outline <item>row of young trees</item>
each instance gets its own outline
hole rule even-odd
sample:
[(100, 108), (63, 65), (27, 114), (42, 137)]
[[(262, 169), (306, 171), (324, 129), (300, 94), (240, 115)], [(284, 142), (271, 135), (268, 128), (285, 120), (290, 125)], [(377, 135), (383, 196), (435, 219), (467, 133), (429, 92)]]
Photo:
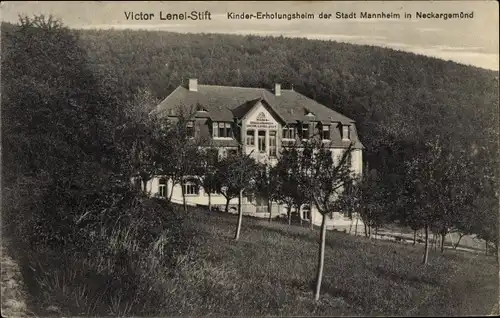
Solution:
[[(184, 211), (188, 212), (183, 184), (188, 180), (209, 193), (209, 209), (211, 208), (210, 193), (221, 193), (226, 199), (226, 213), (231, 199), (238, 198), (238, 219), (235, 231), (235, 240), (239, 240), (242, 223), (242, 195), (257, 195), (266, 199), (269, 203), (269, 220), (272, 220), (271, 201), (286, 205), (289, 224), (291, 223), (291, 209), (295, 207), (299, 211), (302, 205), (313, 203), (321, 215), (320, 248), (317, 277), (316, 299), (318, 299), (322, 279), (326, 237), (326, 219), (328, 214), (338, 211), (344, 185), (353, 183), (355, 176), (347, 159), (351, 154), (352, 146), (348, 147), (339, 158), (335, 158), (329, 148), (319, 140), (312, 138), (300, 148), (291, 146), (282, 150), (276, 165), (256, 162), (250, 154), (245, 154), (240, 151), (226, 156), (219, 156), (217, 148), (211, 146), (209, 140), (202, 138), (193, 138), (188, 132), (188, 121), (192, 120), (192, 112), (179, 106), (176, 118), (168, 120), (150, 111), (157, 102), (146, 92), (140, 92), (130, 105), (133, 113), (143, 113), (139, 116), (131, 116), (131, 118), (140, 118), (139, 123), (130, 120), (132, 131), (140, 128), (131, 140), (131, 155), (135, 160), (130, 161), (136, 163), (131, 171), (131, 177), (141, 178), (144, 191), (148, 181), (155, 176), (163, 176), (171, 181), (172, 187), (167, 198), (171, 200), (174, 185), (179, 184), (182, 190)], [(152, 107), (144, 107), (145, 102)]]
[[(347, 159), (353, 150), (351, 146), (345, 150), (340, 158), (335, 158), (327, 147), (313, 138), (299, 148), (294, 146), (284, 148), (280, 153), (278, 162), (274, 165), (255, 162), (251, 156), (240, 152), (221, 158), (217, 154), (216, 148), (209, 145), (209, 140), (193, 139), (187, 134), (187, 124), (191, 114), (179, 107), (179, 117), (165, 125), (165, 119), (160, 120), (154, 116), (149, 116), (150, 124), (145, 126), (152, 130), (159, 126), (158, 140), (151, 144), (149, 139), (144, 139), (144, 145), (157, 145), (156, 154), (142, 158), (140, 169), (135, 172), (146, 182), (155, 174), (166, 176), (176, 184), (182, 185), (188, 179), (209, 193), (218, 192), (226, 198), (226, 212), (231, 199), (238, 198), (238, 220), (235, 232), (235, 240), (240, 237), (242, 221), (242, 210), (241, 203), (243, 195), (253, 194), (286, 206), (290, 224), (292, 207), (299, 211), (301, 206), (312, 203), (321, 216), (320, 243), (316, 295), (318, 299), (321, 282), (326, 236), (326, 215), (340, 211), (351, 218), (358, 213), (365, 225), (365, 233), (370, 237), (372, 229), (377, 229), (385, 223), (397, 221), (401, 225), (409, 226), (416, 231), (421, 229), (425, 230), (425, 245), (423, 263), (428, 264), (429, 234), (431, 230), (441, 235), (441, 249), (444, 249), (444, 238), (448, 233), (474, 234), (498, 246), (498, 228), (489, 216), (494, 215), (494, 202), (477, 201), (477, 194), (487, 191), (493, 199), (498, 194), (493, 191), (494, 174), (484, 166), (477, 166), (473, 160), (474, 155), (461, 149), (452, 149), (443, 137), (426, 142), (413, 159), (404, 162), (405, 172), (404, 187), (397, 189), (389, 188), (375, 169), (369, 170), (366, 165), (364, 175), (354, 175)], [(269, 219), (273, 218), (269, 203)], [(186, 200), (183, 192), (184, 206), (186, 210)], [(153, 169), (146, 172), (141, 170)]]

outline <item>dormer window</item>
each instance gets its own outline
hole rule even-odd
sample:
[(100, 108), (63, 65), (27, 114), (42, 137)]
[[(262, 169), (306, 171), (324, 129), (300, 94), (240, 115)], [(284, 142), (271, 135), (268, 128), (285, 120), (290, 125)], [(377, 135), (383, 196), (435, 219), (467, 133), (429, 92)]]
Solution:
[(350, 140), (350, 129), (349, 125), (343, 125), (342, 128), (342, 139), (345, 140)]
[(327, 125), (323, 124), (322, 126), (321, 137), (322, 135), (322, 140), (330, 140), (330, 125)]
[(301, 136), (302, 140), (306, 140), (309, 139), (309, 124), (303, 123), (301, 126)]
[(291, 140), (295, 140), (295, 127), (291, 126), (284, 126), (282, 130), (283, 139)]
[(305, 115), (309, 117), (313, 117), (315, 116), (314, 113), (312, 113), (309, 109), (305, 108), (304, 109)]
[(186, 134), (188, 138), (193, 138), (195, 137), (195, 133), (194, 122), (192, 121), (188, 121), (186, 127)]
[(202, 105), (198, 104), (197, 103), (196, 110), (199, 112), (207, 112), (207, 111)]
[(232, 134), (231, 123), (223, 122), (214, 122), (212, 128), (212, 134), (213, 138), (232, 138)]

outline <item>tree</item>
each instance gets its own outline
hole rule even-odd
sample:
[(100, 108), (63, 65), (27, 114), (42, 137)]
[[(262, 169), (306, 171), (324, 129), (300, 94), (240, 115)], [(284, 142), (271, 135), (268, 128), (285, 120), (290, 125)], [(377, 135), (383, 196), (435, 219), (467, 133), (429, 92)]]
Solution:
[(203, 149), (200, 154), (201, 170), (199, 174), (199, 178), (201, 181), (201, 185), (206, 193), (208, 194), (208, 207), (210, 211), (212, 210), (211, 199), (211, 195), (218, 190), (217, 187), (217, 170), (219, 158), (218, 155), (218, 150), (219, 149), (215, 148), (208, 147)]
[(158, 144), (157, 151), (157, 160), (160, 172), (171, 180), (172, 186), (168, 200), (171, 201), (174, 186), (179, 184), (181, 187), (184, 211), (187, 212), (187, 205), (185, 193), (185, 183), (188, 179), (195, 182), (198, 187), (201, 163), (200, 162), (200, 148), (204, 143), (206, 137), (198, 136), (193, 136), (193, 132), (189, 126), (195, 120), (194, 116), (195, 110), (179, 106), (175, 117), (165, 122), (165, 133)]
[(344, 150), (337, 163), (333, 160), (332, 152), (320, 141), (319, 142), (313, 139), (306, 143), (303, 151), (299, 152), (300, 160), (303, 164), (308, 163), (308, 166), (303, 168), (309, 178), (306, 181), (311, 190), (311, 195), (315, 205), (322, 217), (320, 235), (319, 253), (315, 294), (315, 299), (319, 300), (321, 285), (323, 274), (326, 234), (326, 214), (335, 212), (338, 208), (340, 195), (344, 190), (346, 184), (352, 177), (352, 171), (347, 159), (351, 154), (353, 147), (352, 143)]
[(159, 166), (156, 161), (158, 158), (157, 154), (160, 140), (165, 132), (162, 129), (159, 118), (154, 114), (150, 114), (151, 112), (158, 103), (157, 99), (153, 97), (151, 92), (146, 89), (141, 89), (135, 94), (133, 99), (125, 104), (123, 115), (123, 124), (117, 127), (115, 140), (120, 143), (124, 150), (123, 155), (128, 157), (128, 167), (124, 167), (124, 171), (129, 171), (130, 176), (141, 178), (143, 192), (147, 190), (147, 182), (159, 172)]
[(258, 196), (265, 199), (268, 203), (269, 222), (273, 221), (272, 220), (272, 201), (275, 200), (278, 180), (277, 178), (273, 176), (272, 167), (267, 163), (258, 163), (256, 167), (256, 175), (254, 187), (252, 190), (253, 193)]
[(257, 167), (254, 159), (248, 155), (239, 152), (234, 155), (229, 155), (218, 162), (216, 173), (216, 177), (217, 191), (223, 195), (226, 199), (226, 207), (225, 211), (228, 212), (229, 203), (231, 199), (238, 197), (238, 221), (235, 236), (235, 240), (238, 240), (240, 235), (242, 219), (242, 199), (244, 191), (252, 188), (255, 181)]
[(271, 178), (276, 181), (274, 198), (278, 203), (286, 205), (287, 207), (288, 224), (291, 225), (291, 210), (297, 201), (297, 195), (299, 191), (299, 159), (300, 154), (296, 147), (284, 147), (280, 155), (280, 158), (277, 164), (270, 170)]
[[(473, 220), (468, 220), (473, 224), (466, 227), (467, 231), (476, 234), (478, 238), (485, 240), (487, 247), (489, 243), (493, 243), (498, 253), (499, 243), (499, 234), (498, 205), (499, 207), (498, 191), (493, 188), (495, 182), (491, 182), (491, 185), (485, 186), (483, 194), (476, 197), (474, 201), (474, 209), (476, 212)], [(463, 225), (459, 228), (463, 229)]]
[(346, 182), (345, 190), (339, 195), (338, 204), (339, 209), (345, 213), (351, 218), (356, 213), (360, 215), (365, 227), (365, 236), (371, 239), (371, 228), (378, 228), (384, 222), (385, 216), (384, 202), (385, 192), (383, 189), (383, 185), (380, 184), (380, 179), (375, 169), (368, 171), (367, 165), (365, 169), (367, 172), (360, 176), (356, 176)]
[(472, 194), (470, 182), (472, 182), (472, 163), (463, 151), (453, 151), (446, 142), (445, 138), (439, 138), (426, 142), (421, 152), (407, 163), (408, 172), (405, 190), (412, 213), (407, 217), (420, 221), (425, 231), (425, 247), (423, 263), (428, 264), (428, 236), (430, 228), (436, 228), (441, 235), (442, 251), (444, 247), (444, 237), (462, 216), (462, 212), (472, 205)]

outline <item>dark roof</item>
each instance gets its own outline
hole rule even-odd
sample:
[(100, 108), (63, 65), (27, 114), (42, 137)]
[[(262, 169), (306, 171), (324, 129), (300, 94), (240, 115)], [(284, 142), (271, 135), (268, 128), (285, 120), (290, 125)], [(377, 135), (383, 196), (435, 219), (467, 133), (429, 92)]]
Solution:
[(171, 111), (175, 111), (177, 107), (196, 108), (199, 103), (209, 113), (204, 115), (216, 121), (233, 121), (234, 117), (240, 118), (248, 111), (259, 101), (265, 101), (278, 116), (287, 123), (292, 123), (306, 120), (308, 111), (316, 115), (309, 120), (319, 120), (323, 122), (339, 122), (345, 124), (351, 124), (355, 121), (293, 90), (289, 90), (281, 89), (281, 95), (277, 96), (268, 90), (261, 88), (252, 88), (206, 85), (198, 85), (198, 91), (190, 91), (185, 87), (179, 86), (167, 97), (159, 104), (156, 110), (159, 114), (172, 115)]
[[(210, 136), (209, 126), (211, 121), (217, 121), (234, 122), (235, 118), (240, 119), (252, 109), (260, 101), (270, 111), (284, 123), (291, 124), (296, 124), (300, 122), (319, 122), (326, 124), (339, 123), (345, 125), (352, 125), (351, 140), (355, 142), (354, 148), (363, 148), (356, 131), (355, 122), (351, 119), (295, 91), (281, 89), (281, 95), (277, 96), (267, 89), (208, 85), (198, 85), (198, 91), (191, 91), (182, 85), (178, 87), (158, 105), (155, 111), (161, 116), (174, 116), (179, 108), (191, 110), (195, 113), (195, 117), (202, 122), (199, 126), (201, 136)], [(350, 142), (341, 140), (341, 129), (333, 129), (329, 146), (346, 148)], [(234, 139), (213, 139), (213, 146), (234, 147), (238, 146), (238, 141)], [(207, 111), (199, 111), (200, 107)], [(310, 112), (313, 116), (307, 116)]]

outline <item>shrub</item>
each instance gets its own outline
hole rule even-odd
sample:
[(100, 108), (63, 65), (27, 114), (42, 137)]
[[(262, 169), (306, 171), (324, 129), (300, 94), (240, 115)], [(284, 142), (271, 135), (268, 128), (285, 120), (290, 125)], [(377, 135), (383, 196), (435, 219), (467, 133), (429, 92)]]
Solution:
[[(158, 199), (151, 199), (140, 193), (126, 187), (116, 188), (114, 192), (102, 192), (95, 198), (94, 205), (87, 205), (88, 213), (85, 217), (75, 218), (80, 212), (77, 205), (73, 210), (66, 205), (66, 218), (57, 209), (52, 220), (48, 219), (50, 213), (45, 210), (33, 210), (26, 219), (18, 218), (14, 223), (21, 228), (22, 238), (18, 235), (13, 238), (22, 241), (24, 259), (22, 261), (26, 275), (26, 280), (31, 282), (30, 293), (39, 300), (38, 308), (45, 308), (55, 305), (61, 308), (62, 312), (74, 315), (123, 315), (161, 309), (161, 302), (166, 301), (165, 288), (166, 280), (172, 277), (180, 256), (187, 252), (193, 235), (185, 230), (184, 220), (175, 212), (175, 208)], [(88, 197), (83, 196), (82, 201), (88, 203), (90, 197), (97, 194), (93, 192)], [(37, 243), (36, 236), (41, 238)]]

